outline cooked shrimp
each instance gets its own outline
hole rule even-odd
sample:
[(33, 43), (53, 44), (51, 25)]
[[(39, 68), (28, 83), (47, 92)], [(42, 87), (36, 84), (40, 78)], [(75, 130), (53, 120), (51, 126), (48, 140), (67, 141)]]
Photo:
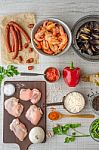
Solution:
[(58, 45), (50, 45), (50, 49), (56, 54), (60, 52), (60, 49), (59, 51)]
[(68, 43), (68, 37), (64, 30), (62, 26), (52, 21), (47, 21), (49, 20), (45, 21), (44, 21), (43, 25), (40, 26), (35, 35), (35, 42), (37, 46), (37, 48), (38, 48), (45, 52), (46, 54), (53, 55), (60, 53), (63, 49), (64, 50)]
[(44, 38), (45, 29), (44, 28), (42, 29), (35, 34), (35, 39), (38, 41), (42, 41)]
[(59, 32), (59, 28), (57, 26), (53, 28), (52, 31), (52, 32), (55, 37)]
[(47, 41), (45, 40), (43, 40), (42, 44), (42, 48), (45, 49), (49, 49), (49, 45)]
[(43, 26), (45, 28), (46, 28), (48, 21), (44, 21)]
[(40, 49), (42, 48), (41, 43), (40, 45), (40, 41), (39, 43), (38, 41), (34, 39), (34, 41), (36, 45), (37, 48)]
[(45, 40), (49, 42), (47, 43), (55, 44), (59, 44), (59, 42), (57, 38), (58, 37), (53, 36), (53, 34), (49, 32), (48, 32), (46, 33), (45, 34)]
[(60, 35), (60, 37), (62, 40), (60, 44), (59, 43), (59, 48), (60, 50), (63, 49), (64, 45), (68, 42), (68, 38), (66, 32), (65, 34), (64, 30), (62, 26), (59, 26), (60, 32), (61, 37)]
[(49, 41), (47, 42), (51, 41), (53, 35), (51, 34), (53, 33), (47, 32), (45, 34), (45, 40)]
[(53, 23), (51, 24), (46, 27), (49, 32), (52, 28), (54, 28), (55, 27), (55, 23)]
[(43, 24), (44, 29), (45, 28), (49, 31), (53, 28), (54, 28), (56, 23), (54, 23), (50, 21), (45, 21)]
[(64, 50), (66, 47), (68, 43), (67, 43), (63, 46), (62, 50)]
[(44, 52), (50, 55), (54, 54), (52, 53), (54, 52), (49, 49), (43, 49)]

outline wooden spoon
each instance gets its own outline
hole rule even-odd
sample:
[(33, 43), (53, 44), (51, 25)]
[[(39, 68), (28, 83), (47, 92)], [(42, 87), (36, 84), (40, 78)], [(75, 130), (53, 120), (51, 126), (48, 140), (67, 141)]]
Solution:
[(62, 118), (70, 118), (68, 117), (75, 118), (95, 118), (95, 115), (91, 114), (72, 114), (74, 115), (70, 114), (63, 114), (59, 112), (55, 111), (53, 111), (48, 114), (48, 118), (51, 120), (58, 120)]

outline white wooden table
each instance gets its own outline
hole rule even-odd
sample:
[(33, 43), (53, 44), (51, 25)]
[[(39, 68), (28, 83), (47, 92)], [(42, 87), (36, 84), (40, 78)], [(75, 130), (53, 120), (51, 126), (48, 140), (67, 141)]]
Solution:
[[(78, 0), (0, 0), (0, 15), (17, 12), (26, 12), (30, 11), (35, 13), (36, 15), (37, 21), (47, 17), (53, 17), (58, 18), (64, 21), (72, 28), (73, 24), (80, 18), (86, 15), (91, 14), (98, 14), (99, 16), (99, 1), (97, 0), (82, 0), (84, 1)], [(99, 71), (99, 63), (93, 63), (85, 61), (75, 54), (72, 48), (70, 48), (70, 50), (62, 56), (56, 58), (40, 57), (40, 63), (39, 65), (35, 65), (35, 67), (34, 71), (37, 72), (43, 72), (45, 68), (49, 66), (53, 66), (58, 67), (62, 72), (62, 70), (65, 66), (69, 65), (70, 62), (73, 61), (75, 65), (80, 67), (82, 70), (82, 72), (89, 73), (95, 72)], [(86, 138), (80, 138), (75, 141), (75, 142), (68, 144), (64, 144), (64, 140), (65, 136), (60, 136), (56, 137), (57, 136), (47, 140), (45, 144), (31, 145), (29, 149), (32, 150), (63, 150), (99, 150), (99, 143), (92, 140), (90, 137)], [(70, 91), (76, 90), (80, 91), (85, 94), (86, 99), (88, 102), (87, 94), (91, 92), (90, 91), (92, 88), (94, 91), (99, 90), (99, 88), (91, 84), (87, 84), (81, 83), (75, 88), (68, 88), (63, 81), (62, 77), (57, 83), (53, 84), (47, 84), (47, 102), (60, 101), (64, 95)], [(74, 119), (68, 118), (70, 119), (63, 119), (59, 121), (55, 122), (50, 122), (52, 121), (47, 120), (47, 129), (51, 129), (52, 128), (54, 124), (59, 123), (61, 124), (78, 122), (82, 124), (81, 132), (82, 131), (86, 133), (90, 132), (88, 128), (93, 119)], [(14, 144), (3, 144), (2, 141), (2, 122), (3, 118), (2, 107), (2, 102), (0, 99), (0, 150), (18, 150), (18, 146)], [(88, 113), (92, 111), (91, 110), (88, 104), (90, 103), (88, 103), (84, 111)], [(62, 107), (63, 106), (58, 106), (57, 109), (61, 112), (66, 113), (65, 109), (64, 111)], [(19, 68), (22, 72), (26, 70), (26, 66), (22, 67), (21, 65)], [(35, 80), (43, 80), (45, 79), (38, 77), (36, 77), (32, 79)], [(49, 109), (48, 107), (47, 112), (49, 112), (50, 108)]]

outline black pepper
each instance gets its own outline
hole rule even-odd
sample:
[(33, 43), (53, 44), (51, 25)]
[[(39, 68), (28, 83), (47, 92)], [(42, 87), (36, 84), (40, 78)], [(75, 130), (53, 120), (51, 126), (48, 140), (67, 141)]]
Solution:
[(95, 109), (93, 110), (99, 111), (99, 96), (98, 96), (94, 98), (92, 102), (92, 107)]

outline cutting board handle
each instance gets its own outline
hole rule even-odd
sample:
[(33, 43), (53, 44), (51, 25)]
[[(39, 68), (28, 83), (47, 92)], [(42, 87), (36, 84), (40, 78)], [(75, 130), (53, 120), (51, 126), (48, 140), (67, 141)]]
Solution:
[(22, 150), (28, 150), (29, 145), (23, 144), (18, 146), (21, 148), (19, 149)]

